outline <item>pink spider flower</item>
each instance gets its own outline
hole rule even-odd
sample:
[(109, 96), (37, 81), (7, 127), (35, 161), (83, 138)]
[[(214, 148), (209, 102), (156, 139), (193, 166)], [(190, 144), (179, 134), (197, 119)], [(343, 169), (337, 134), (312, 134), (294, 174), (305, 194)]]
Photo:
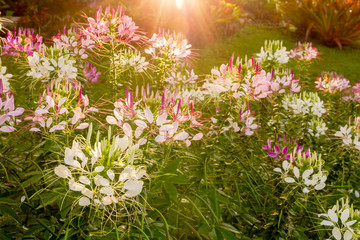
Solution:
[(115, 103), (114, 116), (107, 116), (106, 120), (109, 124), (116, 125), (123, 130), (124, 134), (128, 136), (135, 136), (135, 139), (138, 139), (139, 144), (145, 144), (148, 140), (152, 140), (158, 143), (165, 143), (179, 141), (184, 141), (188, 147), (191, 145), (191, 141), (199, 141), (204, 135), (200, 132), (194, 135), (188, 132), (185, 128), (189, 128), (193, 129), (202, 125), (196, 121), (197, 117), (193, 113), (193, 109), (186, 109), (182, 106), (181, 101), (176, 102), (173, 96), (177, 94), (168, 91), (164, 91), (156, 109), (158, 111), (151, 111), (149, 107), (147, 107), (145, 101), (141, 104), (133, 103), (132, 93), (128, 92), (125, 100), (119, 100)]
[(18, 117), (22, 115), (24, 111), (24, 108), (16, 108), (15, 110), (15, 103), (13, 94), (10, 92), (3, 92), (2, 81), (0, 78), (0, 132), (11, 132), (15, 131), (15, 129), (13, 125), (16, 124), (16, 117)]
[(317, 48), (313, 47), (312, 43), (306, 43), (308, 42), (302, 43), (303, 42), (298, 42), (296, 45), (296, 47), (294, 49), (290, 50), (290, 58), (302, 60), (300, 61), (310, 61), (314, 59), (319, 59), (320, 52), (318, 52)]
[(89, 82), (98, 82), (98, 79), (101, 74), (101, 72), (96, 72), (97, 68), (90, 63), (85, 63), (84, 73), (85, 75), (85, 79)]
[(95, 18), (87, 17), (88, 22), (86, 27), (82, 31), (85, 36), (89, 36), (93, 40), (98, 42), (102, 41), (107, 42), (111, 40), (111, 39), (115, 39), (121, 42), (128, 44), (131, 42), (135, 42), (144, 39), (144, 36), (138, 31), (139, 27), (135, 25), (131, 18), (124, 14), (124, 10), (119, 6), (116, 10), (109, 7), (107, 7), (103, 13), (101, 7), (96, 13)]
[(346, 101), (360, 102), (360, 81), (353, 86), (353, 87), (346, 90), (345, 90), (343, 98)]
[[(72, 131), (76, 129), (84, 129), (90, 125), (86, 122), (81, 122), (89, 113), (99, 111), (93, 107), (88, 108), (89, 102), (87, 95), (83, 95), (81, 89), (78, 88), (79, 84), (74, 84), (74, 87), (65, 84), (65, 91), (68, 95), (64, 96), (59, 92), (62, 92), (64, 86), (58, 82), (52, 81), (50, 87), (48, 84), (43, 96), (39, 96), (39, 107), (35, 110), (33, 115), (26, 117), (25, 120), (30, 120), (32, 126), (29, 131), (48, 133), (60, 130)], [(76, 103), (71, 99), (75, 98), (73, 94), (78, 97), (78, 102)]]
[[(272, 144), (270, 139), (267, 140), (267, 145), (263, 145), (262, 147), (263, 149), (268, 151), (268, 155), (273, 158), (279, 159), (280, 160), (289, 159), (293, 159), (292, 157), (293, 153), (295, 155), (302, 152), (304, 148), (300, 143), (300, 139), (296, 139), (298, 138), (296, 136), (293, 140), (291, 137), (288, 140), (285, 132), (283, 139), (279, 134), (278, 137), (278, 144), (275, 144), (272, 148)], [(308, 148), (303, 155), (307, 158), (309, 157), (310, 151), (309, 153), (310, 148)]]
[(24, 53), (29, 56), (32, 56), (34, 52), (39, 52), (43, 50), (43, 39), (42, 37), (38, 35), (34, 35), (34, 30), (32, 29), (23, 29), (21, 28), (17, 29), (15, 28), (13, 32), (8, 32), (6, 37), (5, 38), (1, 38), (2, 43), (3, 41), (3, 47), (2, 45), (3, 50), (2, 55), (19, 55), (22, 53)]
[(316, 84), (316, 88), (323, 91), (324, 92), (334, 93), (343, 91), (351, 87), (350, 85), (350, 81), (341, 75), (339, 75), (334, 72), (330, 73), (326, 72), (323, 72), (317, 79), (315, 83)]

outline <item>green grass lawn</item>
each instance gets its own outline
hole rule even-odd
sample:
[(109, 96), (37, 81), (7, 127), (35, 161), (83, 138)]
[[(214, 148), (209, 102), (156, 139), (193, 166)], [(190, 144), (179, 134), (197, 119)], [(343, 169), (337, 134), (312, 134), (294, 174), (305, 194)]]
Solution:
[[(260, 51), (261, 46), (263, 46), (265, 40), (283, 40), (283, 44), (287, 47), (288, 50), (294, 48), (297, 41), (303, 41), (305, 38), (300, 38), (293, 33), (286, 34), (285, 29), (266, 26), (257, 26), (247, 24), (234, 35), (225, 39), (220, 39), (216, 42), (210, 43), (198, 51), (200, 55), (199, 60), (196, 64), (195, 68), (198, 74), (208, 74), (213, 66), (218, 66), (224, 63), (228, 63), (233, 52), (237, 56), (244, 57), (245, 55), (252, 56)], [(360, 80), (360, 49), (347, 47), (342, 50), (335, 48), (329, 48), (313, 40), (314, 45), (323, 54), (319, 56), (322, 58), (314, 63), (309, 70), (312, 76), (316, 77), (323, 71), (333, 71), (343, 75), (349, 80), (354, 83)]]

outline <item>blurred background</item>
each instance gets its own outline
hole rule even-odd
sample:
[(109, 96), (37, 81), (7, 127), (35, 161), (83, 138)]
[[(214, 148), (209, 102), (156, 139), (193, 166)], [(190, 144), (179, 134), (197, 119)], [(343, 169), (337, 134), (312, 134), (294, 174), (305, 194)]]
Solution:
[(294, 33), (306, 41), (310, 38), (315, 39), (327, 46), (340, 48), (344, 45), (359, 45), (360, 33), (360, 0), (354, 0), (0, 0), (0, 6), (2, 25), (11, 31), (16, 25), (20, 27), (31, 28), (46, 38), (50, 38), (65, 26), (70, 27), (76, 27), (78, 22), (84, 22), (84, 16), (94, 17), (96, 10), (100, 7), (104, 8), (108, 6), (116, 7), (121, 6), (126, 9), (126, 12), (145, 33), (149, 36), (160, 30), (182, 32), (194, 47), (203, 47), (204, 43), (210, 43), (215, 40), (230, 36), (237, 32), (247, 23), (254, 25), (262, 25), (285, 29)]

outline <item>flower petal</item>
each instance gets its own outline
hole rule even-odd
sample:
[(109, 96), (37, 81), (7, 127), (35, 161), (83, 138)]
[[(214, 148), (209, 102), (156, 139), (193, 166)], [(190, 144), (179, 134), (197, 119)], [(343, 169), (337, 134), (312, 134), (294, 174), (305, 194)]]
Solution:
[(86, 206), (90, 205), (90, 199), (86, 197), (81, 197), (79, 200), (79, 205), (82, 206)]

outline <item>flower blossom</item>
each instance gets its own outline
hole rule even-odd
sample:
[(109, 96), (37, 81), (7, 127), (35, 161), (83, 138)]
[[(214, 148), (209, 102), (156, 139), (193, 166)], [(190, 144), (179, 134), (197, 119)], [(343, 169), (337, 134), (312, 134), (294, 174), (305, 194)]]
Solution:
[(74, 192), (79, 192), (77, 196), (77, 201), (80, 206), (100, 206), (104, 208), (111, 205), (115, 205), (123, 201), (127, 198), (133, 198), (140, 194), (142, 190), (144, 181), (140, 180), (146, 173), (144, 168), (133, 164), (134, 159), (134, 154), (140, 146), (131, 144), (131, 140), (126, 136), (122, 137), (116, 136), (111, 143), (105, 139), (95, 143), (93, 147), (89, 145), (83, 146), (78, 142), (74, 140), (71, 148), (65, 148), (64, 164), (57, 165), (54, 170), (55, 174), (61, 178), (67, 179), (69, 189)]
[(320, 217), (325, 217), (326, 220), (321, 221), (320, 225), (327, 227), (332, 227), (331, 235), (334, 239), (339, 240), (343, 239), (344, 240), (358, 239), (359, 236), (357, 231), (353, 228), (358, 228), (359, 220), (359, 216), (360, 214), (358, 209), (354, 210), (353, 206), (349, 204), (349, 199), (341, 199), (341, 202), (337, 201), (336, 205), (335, 205), (330, 209), (328, 209), (327, 213), (323, 213), (318, 215)]

